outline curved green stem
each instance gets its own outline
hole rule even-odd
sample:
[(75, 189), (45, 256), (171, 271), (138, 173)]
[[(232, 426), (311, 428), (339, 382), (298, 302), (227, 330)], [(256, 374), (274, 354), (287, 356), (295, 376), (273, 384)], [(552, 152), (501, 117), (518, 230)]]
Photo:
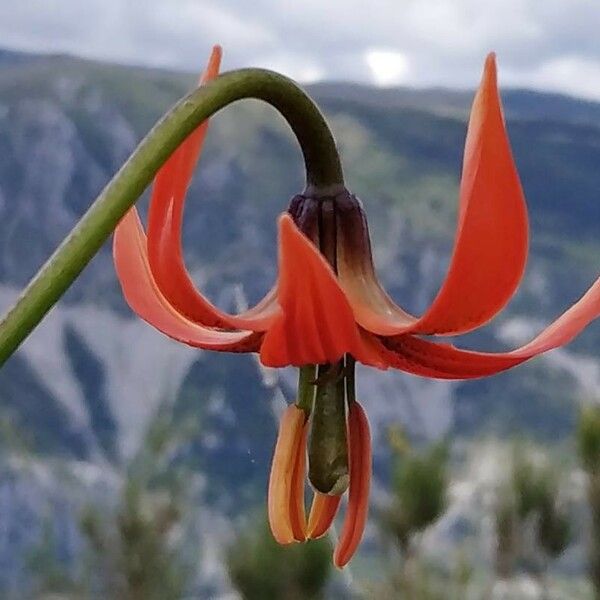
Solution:
[(202, 122), (233, 102), (245, 98), (253, 98), (265, 101), (278, 110), (290, 125), (298, 140), (305, 160), (307, 187), (313, 190), (326, 192), (343, 184), (342, 169), (333, 137), (325, 120), (312, 100), (292, 81), (276, 73), (258, 69), (244, 69), (223, 74), (212, 82), (195, 90), (174, 106), (150, 132), (102, 192), (59, 247), (29, 283), (15, 304), (0, 321), (0, 366), (4, 363), (69, 287), (106, 240), (124, 215), (141, 195), (162, 165), (187, 136)]

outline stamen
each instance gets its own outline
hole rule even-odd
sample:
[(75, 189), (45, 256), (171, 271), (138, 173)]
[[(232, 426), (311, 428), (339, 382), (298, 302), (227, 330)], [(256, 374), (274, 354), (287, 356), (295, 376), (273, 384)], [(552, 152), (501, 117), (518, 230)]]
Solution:
[(272, 463), (268, 492), (268, 517), (272, 533), (276, 541), (281, 544), (288, 544), (304, 536), (305, 524), (299, 515), (304, 513), (302, 488), (302, 507), (298, 497), (298, 475), (304, 466), (298, 460), (299, 452), (304, 455), (306, 434), (306, 417), (305, 412), (293, 405), (287, 408), (282, 417)]
[(315, 492), (312, 503), (308, 522), (307, 535), (307, 539), (318, 539), (327, 533), (335, 517), (341, 502), (341, 496), (332, 496)]
[(306, 445), (308, 429), (308, 421), (305, 421), (296, 451), (295, 462), (291, 480), (290, 491), (290, 498), (289, 511), (291, 528), (293, 533), (294, 540), (298, 542), (302, 542), (306, 541), (307, 531), (304, 494), (306, 475)]
[(299, 368), (298, 395), (296, 406), (305, 412), (308, 419), (312, 411), (314, 402), (316, 387), (316, 383), (317, 365), (307, 365)]
[(322, 385), (329, 383), (336, 383), (345, 376), (345, 368), (342, 361), (341, 361), (333, 365), (324, 366), (322, 371), (319, 371), (319, 375), (312, 383), (317, 386)]
[(371, 474), (371, 443), (369, 427), (367, 418), (361, 406), (356, 402), (352, 402), (349, 407), (348, 425), (350, 446), (350, 462), (351, 474), (348, 506), (341, 534), (334, 553), (334, 563), (336, 567), (342, 568), (349, 562), (356, 550), (363, 535), (368, 511), (368, 502)]

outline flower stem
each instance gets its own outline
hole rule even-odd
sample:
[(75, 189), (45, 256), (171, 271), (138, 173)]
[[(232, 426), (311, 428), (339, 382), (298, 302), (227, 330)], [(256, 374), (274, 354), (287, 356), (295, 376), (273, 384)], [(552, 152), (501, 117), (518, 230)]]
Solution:
[(0, 321), (0, 366), (6, 361), (64, 293), (105, 242), (120, 220), (142, 194), (160, 168), (172, 153), (199, 124), (233, 102), (246, 98), (260, 99), (275, 107), (289, 123), (300, 144), (306, 167), (307, 188), (319, 190), (335, 189), (344, 183), (340, 161), (332, 134), (320, 111), (306, 93), (291, 80), (274, 72), (257, 69), (244, 69), (226, 73), (209, 83), (196, 89), (176, 104), (147, 135), (124, 165), (109, 183), (54, 253), (29, 283), (15, 304)]

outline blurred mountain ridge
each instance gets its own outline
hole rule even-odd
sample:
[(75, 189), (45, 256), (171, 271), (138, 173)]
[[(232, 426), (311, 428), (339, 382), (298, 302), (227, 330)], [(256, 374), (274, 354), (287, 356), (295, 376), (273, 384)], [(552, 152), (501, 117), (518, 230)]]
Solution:
[[(252, 357), (206, 354), (171, 342), (132, 315), (120, 295), (108, 243), (34, 335), (0, 372), (0, 414), (40, 457), (118, 465), (134, 454), (146, 423), (165, 402), (184, 421), (197, 421), (203, 434), (189, 446), (186, 459), (207, 477), (205, 503), (235, 512), (237, 501), (252, 506), (263, 499), (281, 392), (265, 382)], [(7, 307), (162, 113), (194, 84), (195, 76), (152, 69), (110, 65), (63, 56), (31, 56), (0, 50), (0, 309)], [(376, 89), (352, 84), (322, 83), (308, 88), (329, 119), (339, 144), (349, 187), (362, 198), (369, 216), (378, 272), (392, 295), (412, 312), (424, 311), (444, 277), (454, 233), (458, 184), (470, 92), (447, 90)], [(458, 342), (467, 347), (495, 350), (525, 341), (580, 296), (600, 272), (600, 104), (559, 95), (519, 90), (502, 91), (511, 140), (530, 208), (532, 252), (522, 288), (498, 321)], [(275, 279), (275, 220), (293, 195), (304, 187), (300, 153), (284, 122), (270, 108), (248, 100), (214, 117), (204, 153), (189, 196), (184, 229), (185, 258), (200, 288), (221, 307), (234, 311), (240, 287), (250, 303), (258, 300)], [(376, 475), (385, 477), (386, 453), (383, 442), (388, 423), (401, 421), (416, 441), (452, 434), (470, 440), (489, 433), (505, 436), (517, 430), (543, 439), (562, 439), (571, 432), (578, 404), (594, 395), (600, 372), (600, 326), (594, 325), (566, 349), (489, 380), (464, 383), (428, 381), (406, 375), (361, 369), (357, 381), (374, 429)], [(21, 554), (8, 541), (0, 547), (0, 581)], [(294, 372), (282, 372), (282, 386), (289, 397), (293, 392)]]

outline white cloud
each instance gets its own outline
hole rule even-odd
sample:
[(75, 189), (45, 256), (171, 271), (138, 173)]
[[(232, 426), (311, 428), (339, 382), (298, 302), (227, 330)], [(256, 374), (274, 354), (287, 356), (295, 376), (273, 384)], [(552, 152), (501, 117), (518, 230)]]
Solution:
[(600, 61), (595, 61), (575, 56), (565, 56), (546, 62), (533, 72), (531, 77), (524, 83), (549, 90), (566, 91), (575, 95), (592, 99), (600, 99)]
[(380, 0), (368, 4), (362, 0), (304, 0), (298, 3), (287, 0), (57, 0), (29, 0), (25, 2), (0, 2), (0, 44), (29, 50), (70, 52), (89, 57), (196, 70), (213, 43), (220, 42), (225, 48), (225, 67), (258, 66), (277, 68), (300, 80), (343, 79), (390, 85), (396, 84), (471, 87), (477, 85), (484, 56), (491, 50), (497, 51), (502, 84), (553, 89), (600, 99), (597, 82), (600, 65), (600, 46), (597, 33), (600, 28), (600, 8), (595, 0), (429, 0)]
[(408, 60), (404, 54), (400, 52), (392, 50), (381, 50), (373, 49), (367, 51), (365, 57), (368, 65), (371, 71), (374, 83), (379, 86), (392, 86), (406, 83), (409, 72), (409, 64)]
[(313, 60), (297, 55), (282, 52), (264, 57), (259, 57), (260, 67), (270, 69), (282, 73), (296, 80), (307, 83), (311, 83), (324, 79), (325, 73), (320, 65)]

